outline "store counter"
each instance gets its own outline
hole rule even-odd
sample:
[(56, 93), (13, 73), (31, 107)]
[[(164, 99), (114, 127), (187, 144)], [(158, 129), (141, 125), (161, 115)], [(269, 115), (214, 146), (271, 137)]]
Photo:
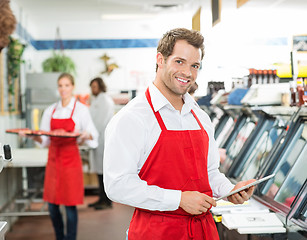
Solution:
[(8, 227), (7, 222), (1, 221), (0, 222), (0, 240), (4, 240), (5, 238), (5, 234), (8, 229)]
[(46, 148), (20, 148), (14, 149), (14, 148), (10, 151), (12, 151), (12, 156), (13, 160), (11, 162), (7, 162), (5, 166), (6, 167), (45, 167), (45, 166), (47, 162), (48, 154), (48, 149)]
[(0, 176), (2, 181), (1, 185), (4, 187), (0, 188), (1, 202), (4, 203), (0, 205), (0, 217), (3, 220), (8, 220), (13, 217), (32, 215), (44, 215), (48, 214), (44, 207), (39, 211), (31, 209), (31, 203), (43, 203), (41, 198), (42, 192), (42, 188), (29, 188), (28, 181), (28, 174), (27, 169), (32, 168), (41, 168), (46, 166), (48, 155), (48, 148), (11, 148), (12, 157), (12, 161), (5, 163), (3, 171)]

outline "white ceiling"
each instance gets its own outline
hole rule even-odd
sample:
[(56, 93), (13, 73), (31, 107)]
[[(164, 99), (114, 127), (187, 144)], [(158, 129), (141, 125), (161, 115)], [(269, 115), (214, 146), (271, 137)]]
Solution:
[[(46, 21), (50, 20), (65, 21), (96, 21), (101, 20), (101, 16), (113, 14), (130, 16), (131, 14), (143, 16), (145, 14), (157, 14), (162, 12), (190, 10), (200, 5), (210, 7), (211, 0), (85, 0), (19, 0), (11, 0), (16, 2), (27, 14), (27, 17), (33, 21)], [(293, 11), (307, 11), (307, 0), (250, 0), (240, 8), (240, 11), (244, 11), (244, 9), (266, 9)], [(222, 11), (227, 9), (236, 7), (236, 0), (222, 0)]]
[(111, 14), (122, 15), (135, 15), (154, 14), (163, 11), (176, 11), (176, 10), (190, 7), (194, 0), (85, 0), (32, 0), (13, 0), (27, 13), (29, 18), (39, 20), (37, 19), (44, 20), (51, 19), (63, 21), (94, 21), (101, 20), (102, 16)]

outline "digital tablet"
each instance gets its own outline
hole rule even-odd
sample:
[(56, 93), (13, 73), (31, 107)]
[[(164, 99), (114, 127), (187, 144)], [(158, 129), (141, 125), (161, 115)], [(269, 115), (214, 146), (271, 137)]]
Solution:
[(256, 185), (260, 183), (268, 180), (274, 177), (275, 175), (276, 174), (272, 174), (257, 180), (240, 188), (237, 189), (225, 195), (215, 199), (215, 201), (218, 201), (229, 196), (239, 192), (248, 188), (252, 186)]

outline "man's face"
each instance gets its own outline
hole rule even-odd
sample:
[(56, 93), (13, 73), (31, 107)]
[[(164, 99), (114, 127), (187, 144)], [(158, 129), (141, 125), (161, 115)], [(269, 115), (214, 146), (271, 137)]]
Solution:
[(100, 92), (99, 86), (97, 82), (94, 81), (91, 85), (90, 87), (91, 87), (92, 94), (95, 96), (97, 96)]
[(180, 40), (175, 43), (172, 55), (168, 56), (166, 62), (161, 53), (161, 56), (163, 59), (161, 63), (161, 76), (160, 80), (163, 82), (162, 86), (164, 91), (173, 96), (181, 96), (187, 92), (192, 85), (196, 80), (201, 63), (201, 50), (189, 44), (184, 40)]

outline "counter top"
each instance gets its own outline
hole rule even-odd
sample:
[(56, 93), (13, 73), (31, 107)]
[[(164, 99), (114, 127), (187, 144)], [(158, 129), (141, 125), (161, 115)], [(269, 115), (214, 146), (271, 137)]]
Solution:
[[(8, 168), (9, 167), (45, 167), (47, 163), (48, 155), (48, 148), (13, 148), (11, 149), (12, 157), (12, 161), (8, 162), (4, 160), (4, 167)], [(82, 151), (87, 151), (91, 150), (91, 149), (85, 146), (79, 146), (79, 150)]]
[(43, 167), (46, 165), (48, 156), (48, 149), (46, 148), (15, 148), (17, 149), (12, 148), (11, 150), (12, 154), (12, 158), (13, 158), (11, 162), (6, 162), (4, 167)]

